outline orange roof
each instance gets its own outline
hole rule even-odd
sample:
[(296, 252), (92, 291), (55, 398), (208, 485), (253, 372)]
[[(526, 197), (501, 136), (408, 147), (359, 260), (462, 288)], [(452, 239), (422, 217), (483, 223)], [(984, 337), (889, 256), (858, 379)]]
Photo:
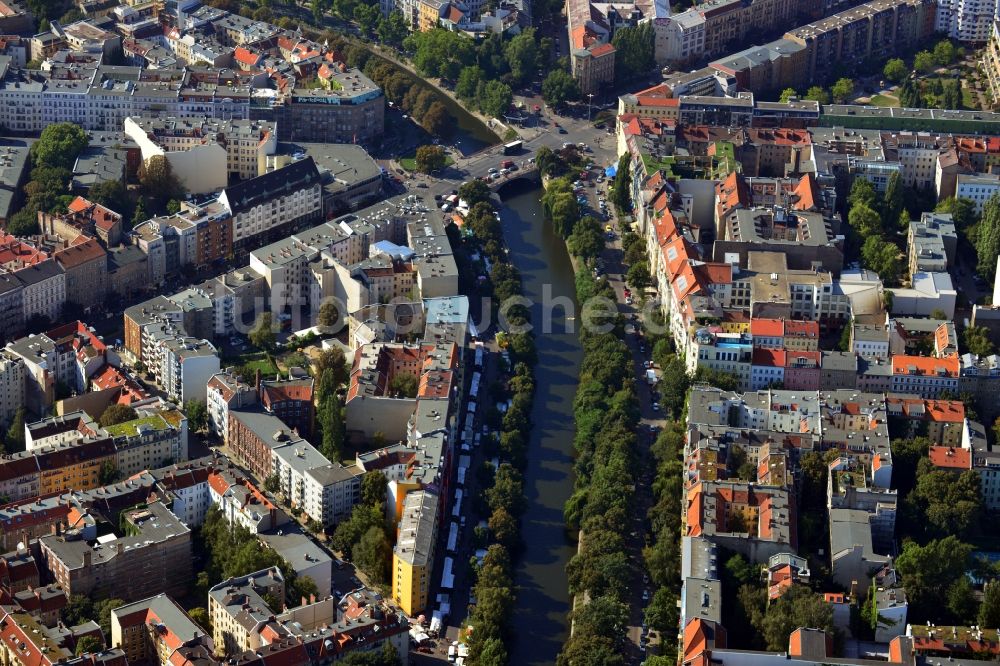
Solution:
[(964, 403), (958, 400), (949, 400), (931, 399), (924, 401), (926, 417), (932, 421), (938, 422), (963, 423), (966, 415)]
[(750, 193), (745, 181), (741, 175), (735, 172), (731, 172), (723, 182), (719, 183), (716, 187), (716, 194), (717, 208), (723, 214), (735, 208), (749, 206), (751, 202)]
[(955, 469), (972, 469), (972, 458), (970, 449), (941, 446), (931, 446), (929, 449), (929, 459), (933, 465), (940, 468)]
[(639, 107), (679, 107), (679, 99), (675, 98), (643, 97), (636, 100)]
[(453, 23), (457, 23), (464, 17), (464, 13), (456, 7), (454, 5), (450, 5), (448, 10), (447, 19)]
[(820, 368), (822, 353), (817, 351), (788, 351), (786, 354), (786, 367), (791, 367), (795, 366)]
[(591, 54), (595, 57), (600, 57), (615, 53), (616, 48), (612, 44), (608, 43), (604, 43), (590, 49)]
[(111, 229), (113, 225), (121, 220), (121, 215), (118, 213), (109, 209), (102, 205), (94, 203), (81, 196), (77, 196), (67, 207), (69, 212), (78, 213), (90, 209), (90, 214), (96, 226), (101, 229), (107, 231)]
[(244, 47), (238, 47), (234, 53), (234, 59), (238, 62), (250, 66), (256, 65), (259, 60), (260, 56), (247, 49)]
[(935, 329), (935, 342), (937, 350), (942, 350), (947, 348), (950, 344), (949, 328), (947, 323), (943, 323)]
[(48, 259), (48, 254), (40, 250), (29, 244), (23, 242), (13, 235), (9, 235), (0, 230), (0, 264), (6, 264), (12, 262), (16, 262), (18, 267), (32, 265)]
[(790, 336), (815, 338), (819, 338), (819, 325), (817, 321), (787, 320), (784, 323), (784, 334), (786, 337)]
[[(670, 106), (679, 106), (679, 99), (674, 98), (670, 87), (666, 84), (661, 83), (633, 94), (636, 99), (639, 106), (653, 106), (657, 105)], [(672, 100), (669, 104), (664, 103), (662, 100)]]
[(785, 323), (782, 319), (764, 318), (752, 318), (750, 325), (751, 335), (755, 336), (774, 337), (783, 337)]
[(836, 604), (841, 604), (845, 603), (845, 595), (842, 593), (823, 593), (824, 599), (827, 603)]
[(720, 262), (698, 264), (695, 268), (700, 283), (709, 284), (730, 284), (732, 281), (732, 265)]
[(957, 378), (959, 374), (959, 360), (957, 356), (939, 358), (905, 355), (892, 355), (892, 375), (918, 375)]
[(677, 236), (678, 231), (675, 219), (669, 209), (665, 209), (662, 215), (654, 218), (654, 228), (658, 244), (663, 245)]
[(796, 199), (792, 207), (796, 210), (805, 211), (818, 209), (816, 203), (818, 196), (816, 189), (815, 181), (811, 173), (807, 173), (800, 178), (793, 191)]
[(777, 145), (793, 146), (794, 145), (805, 145), (811, 143), (811, 139), (809, 133), (804, 130), (791, 129), (787, 128), (751, 128), (748, 131), (752, 141)]
[(689, 536), (697, 536), (701, 535), (703, 530), (702, 521), (702, 514), (704, 502), (704, 498), (701, 490), (700, 485), (688, 492), (688, 505), (686, 519), (687, 530), (686, 534)]

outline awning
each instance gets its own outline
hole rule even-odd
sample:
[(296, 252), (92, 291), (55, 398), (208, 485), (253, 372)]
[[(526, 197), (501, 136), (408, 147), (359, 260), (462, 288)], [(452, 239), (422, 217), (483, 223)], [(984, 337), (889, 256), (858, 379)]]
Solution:
[(617, 170), (617, 165), (611, 165), (606, 168), (604, 172), (606, 177), (612, 178), (616, 176)]

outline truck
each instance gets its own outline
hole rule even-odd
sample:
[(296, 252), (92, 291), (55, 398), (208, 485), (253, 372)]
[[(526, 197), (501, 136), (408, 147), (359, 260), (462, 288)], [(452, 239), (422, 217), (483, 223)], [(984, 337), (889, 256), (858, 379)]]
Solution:
[(515, 164), (513, 160), (503, 160), (500, 164), (501, 168), (505, 169), (509, 169), (515, 165), (513, 164)]
[(516, 154), (521, 151), (523, 146), (523, 142), (519, 140), (504, 144), (503, 151), (503, 155), (512, 155)]

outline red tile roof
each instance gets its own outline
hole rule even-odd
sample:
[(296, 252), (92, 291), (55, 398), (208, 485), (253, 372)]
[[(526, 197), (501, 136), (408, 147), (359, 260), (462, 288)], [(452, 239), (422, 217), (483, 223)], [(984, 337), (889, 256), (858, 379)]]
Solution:
[(752, 364), (756, 366), (777, 367), (785, 367), (786, 363), (786, 352), (783, 350), (777, 350), (762, 348), (754, 348), (752, 358)]
[(933, 465), (940, 468), (953, 469), (972, 469), (972, 452), (970, 449), (941, 446), (931, 446), (929, 449), (929, 459)]
[(234, 53), (234, 59), (239, 63), (250, 66), (255, 66), (258, 62), (261, 56), (243, 47), (238, 47)]
[(90, 209), (90, 215), (97, 228), (108, 231), (117, 223), (122, 219), (120, 214), (107, 208), (102, 205), (91, 202), (81, 196), (77, 196), (67, 207), (70, 213), (78, 213)]
[(590, 49), (591, 54), (595, 57), (602, 57), (607, 55), (612, 54), (616, 51), (615, 47), (609, 43), (605, 43)]
[(750, 328), (751, 334), (755, 336), (772, 337), (783, 337), (785, 323), (782, 319), (764, 318), (751, 318)]
[[(945, 358), (939, 358), (905, 355), (892, 355), (892, 375), (907, 375), (911, 374), (936, 377), (938, 376), (952, 378), (957, 378), (959, 374), (959, 360), (957, 356), (953, 356)], [(915, 372), (911, 372), (911, 368), (915, 368)]]

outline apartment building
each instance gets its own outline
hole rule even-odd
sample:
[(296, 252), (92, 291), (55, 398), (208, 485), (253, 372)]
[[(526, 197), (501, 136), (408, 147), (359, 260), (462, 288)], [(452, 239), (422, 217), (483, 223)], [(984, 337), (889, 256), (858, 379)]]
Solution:
[(994, 23), (1000, 16), (996, 2), (989, 0), (942, 0), (937, 3), (935, 22), (935, 31), (946, 35), (952, 39), (971, 44), (983, 44), (989, 41)]
[(123, 651), (129, 663), (149, 663), (165, 666), (179, 660), (204, 663), (214, 658), (215, 644), (204, 628), (195, 623), (179, 604), (166, 594), (158, 595), (113, 609), (111, 613), (111, 628), (110, 645)]
[(273, 448), (273, 473), (278, 478), (282, 494), (292, 506), (301, 509), (308, 516), (326, 527), (333, 525), (347, 518), (360, 499), (361, 481), (364, 470), (355, 465), (346, 467), (338, 462), (332, 463), (316, 449), (306, 442), (300, 441)]
[(270, 608), (266, 596), (283, 603), (285, 599), (285, 582), (280, 570), (276, 566), (253, 573), (229, 579), (211, 587), (208, 596), (208, 612), (212, 622), (214, 643), (222, 653), (236, 655), (248, 650), (257, 650), (265, 644), (265, 637), (260, 634), (269, 623), (276, 626), (275, 611)]
[(5, 350), (0, 350), (0, 424), (10, 425), (18, 409), (25, 404), (25, 383), (26, 367), (23, 359)]
[(188, 459), (187, 418), (178, 410), (164, 410), (150, 413), (135, 420), (109, 426), (105, 430), (113, 438), (116, 451), (115, 464), (117, 472), (126, 478), (138, 473)]
[(265, 479), (273, 473), (273, 449), (286, 444), (304, 445), (308, 444), (277, 417), (261, 410), (242, 409), (230, 410), (228, 419), (229, 425), (226, 443), (254, 475), (257, 479)]
[(871, 538), (874, 549), (881, 553), (890, 553), (892, 548), (897, 509), (897, 498), (895, 490), (871, 487), (867, 475), (867, 465), (847, 454), (838, 458), (828, 464), (827, 509), (847, 509), (867, 511), (870, 515)]
[(684, 535), (692, 537), (704, 536), (716, 543), (741, 553), (754, 562), (766, 561), (769, 556), (796, 548), (794, 498), (787, 490), (770, 487), (759, 487), (739, 481), (701, 481), (687, 490), (685, 501), (686, 522)]
[(11, 273), (2, 272), (0, 276), (0, 340), (8, 340), (22, 333), (24, 329), (23, 304), (23, 297), (24, 285)]
[(80, 243), (68, 246), (54, 253), (53, 257), (65, 275), (65, 293), (66, 301), (86, 309), (105, 303), (108, 279), (107, 270), (107, 254), (96, 238), (91, 238)]
[(212, 315), (210, 308), (195, 307), (183, 297), (176, 301), (159, 296), (126, 309), (124, 315), (125, 349), (135, 362), (141, 361), (154, 378), (172, 399), (183, 401), (194, 399), (205, 401), (207, 381), (220, 370), (217, 348), (207, 340), (188, 335), (187, 330), (203, 332), (211, 325), (207, 323), (198, 323), (199, 312), (203, 321)]
[(406, 495), (396, 543), (393, 550), (392, 574), (392, 597), (405, 613), (412, 616), (428, 607), (434, 565), (435, 545), (439, 524), (438, 509), (439, 499), (432, 491), (415, 491)]
[(190, 530), (182, 523), (159, 501), (126, 511), (122, 515), (122, 535), (110, 540), (87, 541), (71, 533), (43, 537), (39, 540), (43, 560), (52, 577), (68, 595), (78, 594), (121, 598), (125, 600), (140, 599), (163, 592), (178, 596), (186, 594), (192, 579)]
[(14, 273), (23, 286), (22, 297), (23, 317), (25, 321), (38, 317), (44, 317), (50, 322), (60, 321), (63, 307), (66, 301), (66, 275), (59, 263), (53, 258), (21, 268)]
[(892, 378), (891, 382), (892, 392), (916, 394), (924, 398), (938, 398), (943, 390), (957, 395), (959, 388), (960, 362), (958, 356), (938, 358), (897, 354), (891, 357)]
[(815, 81), (828, 79), (838, 66), (858, 64), (869, 58), (883, 59), (919, 46), (934, 32), (935, 3), (924, 0), (874, 0), (786, 33), (784, 38), (806, 47), (805, 80)]
[(226, 187), (218, 200), (232, 213), (233, 251), (239, 256), (244, 256), (257, 247), (287, 236), (292, 231), (323, 219), (322, 182), (313, 159), (308, 157), (281, 169)]
[(274, 123), (262, 121), (237, 120), (218, 120), (210, 117), (198, 118), (161, 118), (147, 115), (127, 118), (124, 124), (124, 133), (138, 144), (145, 162), (157, 155), (165, 157), (170, 164), (173, 172), (181, 181), (189, 193), (198, 194), (224, 189), (231, 178), (246, 180), (258, 177), (266, 172), (267, 158), (277, 152), (277, 129)]
[(235, 375), (232, 368), (228, 368), (212, 376), (207, 383), (206, 394), (206, 407), (208, 415), (208, 425), (216, 436), (224, 438), (228, 435), (229, 410), (234, 409), (249, 408), (257, 404), (258, 398), (256, 386), (242, 381), (239, 377)]
[(45, 333), (21, 338), (8, 343), (5, 349), (9, 355), (21, 359), (25, 369), (24, 406), (34, 413), (42, 413), (48, 410), (55, 398), (55, 387), (60, 384), (81, 393), (86, 392), (91, 379), (107, 365), (119, 365), (119, 358), (90, 327), (79, 320), (53, 328)]
[(1000, 191), (1000, 175), (990, 174), (980, 174), (959, 174), (956, 179), (956, 187), (955, 194), (956, 198), (968, 199), (973, 202), (977, 214), (981, 214), (984, 205), (996, 192)]
[[(288, 63), (270, 60), (274, 67), (254, 71), (261, 79), (273, 78), (274, 86), (265, 94), (247, 84), (248, 79), (223, 69), (229, 65), (232, 51), (209, 36), (196, 37), (192, 34), (173, 40), (169, 34), (164, 41), (169, 49), (185, 45), (192, 50), (183, 60), (199, 60), (209, 65), (209, 72), (201, 68), (151, 68), (99, 65), (92, 67), (77, 65), (45, 71), (31, 71), (9, 66), (0, 81), (0, 121), (14, 132), (37, 133), (48, 124), (60, 121), (73, 121), (87, 130), (118, 131), (128, 117), (147, 115), (178, 118), (207, 116), (222, 120), (238, 119), (278, 123), (279, 139), (338, 143), (369, 142), (381, 136), (384, 125), (384, 97), (380, 88), (356, 69), (338, 67), (332, 78), (337, 83), (326, 89), (305, 87), (309, 77), (314, 75), (307, 62)], [(266, 28), (273, 36), (279, 29), (260, 24)], [(223, 21), (240, 17), (223, 13)]]
[(908, 254), (908, 268), (911, 275), (918, 272), (947, 272), (957, 253), (957, 234), (950, 214), (930, 213), (923, 213), (921, 219), (910, 223), (907, 242)]

